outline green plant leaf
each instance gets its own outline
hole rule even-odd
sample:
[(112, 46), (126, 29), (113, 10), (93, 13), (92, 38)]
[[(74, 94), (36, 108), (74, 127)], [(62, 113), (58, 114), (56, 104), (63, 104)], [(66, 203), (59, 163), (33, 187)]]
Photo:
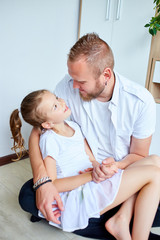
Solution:
[(155, 28), (153, 28), (153, 35), (156, 35), (157, 31), (157, 29)]
[(149, 29), (149, 33), (153, 36), (154, 34), (153, 29)]
[(150, 24), (153, 24), (156, 20), (155, 16), (154, 18), (153, 16), (150, 22)]
[(156, 9), (156, 16), (152, 17), (151, 18), (150, 22), (145, 25), (144, 27), (149, 27), (149, 32), (152, 36), (156, 35), (157, 31), (160, 31), (160, 0), (153, 0), (153, 2), (156, 6), (152, 9)]
[(160, 24), (156, 23), (155, 22), (155, 26), (158, 28), (160, 28)]

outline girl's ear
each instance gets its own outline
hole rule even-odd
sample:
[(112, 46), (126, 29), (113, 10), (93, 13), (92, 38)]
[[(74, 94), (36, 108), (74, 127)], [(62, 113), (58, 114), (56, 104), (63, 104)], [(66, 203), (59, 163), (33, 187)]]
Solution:
[(40, 125), (45, 129), (50, 129), (51, 128), (51, 124), (48, 122), (44, 122)]

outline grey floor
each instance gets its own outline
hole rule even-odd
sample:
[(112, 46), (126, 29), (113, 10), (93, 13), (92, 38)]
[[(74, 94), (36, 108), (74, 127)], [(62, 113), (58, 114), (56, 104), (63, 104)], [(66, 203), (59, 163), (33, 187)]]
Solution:
[[(0, 240), (58, 240), (85, 240), (90, 239), (78, 236), (71, 233), (67, 233), (48, 225), (45, 221), (43, 221), (36, 223), (32, 223), (29, 221), (30, 215), (21, 209), (18, 203), (18, 195), (20, 188), (25, 181), (32, 177), (31, 168), (30, 169), (29, 158), (21, 161), (2, 166), (0, 168)], [(152, 229), (154, 233), (160, 234), (160, 228), (155, 228), (157, 229)]]

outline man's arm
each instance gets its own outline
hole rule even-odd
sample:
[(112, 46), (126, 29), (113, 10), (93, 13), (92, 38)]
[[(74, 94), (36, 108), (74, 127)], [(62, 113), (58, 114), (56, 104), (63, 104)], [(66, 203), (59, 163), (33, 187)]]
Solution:
[[(55, 187), (52, 183), (49, 182), (37, 189), (36, 194), (36, 203), (37, 207), (48, 221), (52, 221), (59, 224), (60, 223), (57, 219), (57, 217), (52, 210), (52, 203), (55, 199), (60, 210), (63, 210), (63, 205), (60, 197)], [(34, 183), (39, 179), (43, 177), (47, 176), (47, 173), (44, 165), (39, 147), (39, 141), (40, 133), (38, 129), (34, 128), (33, 127), (29, 140), (29, 153), (30, 159), (33, 175), (33, 179)]]
[(143, 158), (148, 156), (149, 152), (150, 144), (151, 144), (152, 136), (149, 137), (144, 139), (138, 139), (134, 137), (131, 137), (130, 153), (125, 157), (122, 161), (118, 162), (117, 163), (118, 168), (124, 169), (133, 163)]
[[(130, 151), (128, 155), (125, 158), (118, 162), (112, 163), (115, 164), (116, 164), (118, 168), (123, 169), (127, 168), (128, 166), (137, 161), (143, 158), (148, 156), (149, 152), (150, 144), (151, 144), (152, 136), (149, 137), (144, 139), (138, 139), (132, 136), (131, 139)], [(108, 159), (104, 160), (101, 168), (104, 174), (107, 175), (107, 160)]]
[(48, 175), (47, 174), (45, 167), (43, 163), (42, 157), (39, 146), (40, 132), (41, 131), (37, 128), (33, 128), (29, 139), (29, 153), (31, 165), (32, 168), (33, 178), (34, 183), (39, 179)]
[(114, 175), (116, 171), (112, 171), (113, 168), (114, 170), (114, 166), (115, 166), (120, 169), (124, 169), (133, 163), (143, 158), (148, 156), (151, 142), (152, 136), (149, 137), (144, 139), (138, 139), (132, 136), (131, 138), (131, 142), (129, 154), (123, 159), (122, 160), (117, 162), (113, 160), (112, 162), (111, 159), (112, 158), (107, 158), (103, 161), (101, 166), (97, 170), (95, 173), (93, 171), (93, 178), (95, 182), (99, 182), (111, 177), (112, 176)]

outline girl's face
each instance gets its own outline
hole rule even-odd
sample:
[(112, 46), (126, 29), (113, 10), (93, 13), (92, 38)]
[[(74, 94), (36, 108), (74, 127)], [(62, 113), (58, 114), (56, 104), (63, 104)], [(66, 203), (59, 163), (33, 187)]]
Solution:
[(50, 125), (51, 128), (53, 124), (57, 124), (61, 123), (70, 116), (71, 112), (71, 111), (66, 105), (63, 99), (56, 97), (55, 95), (48, 91), (47, 91), (43, 94), (42, 99), (42, 100), (37, 110), (40, 114), (42, 114), (46, 120)]

